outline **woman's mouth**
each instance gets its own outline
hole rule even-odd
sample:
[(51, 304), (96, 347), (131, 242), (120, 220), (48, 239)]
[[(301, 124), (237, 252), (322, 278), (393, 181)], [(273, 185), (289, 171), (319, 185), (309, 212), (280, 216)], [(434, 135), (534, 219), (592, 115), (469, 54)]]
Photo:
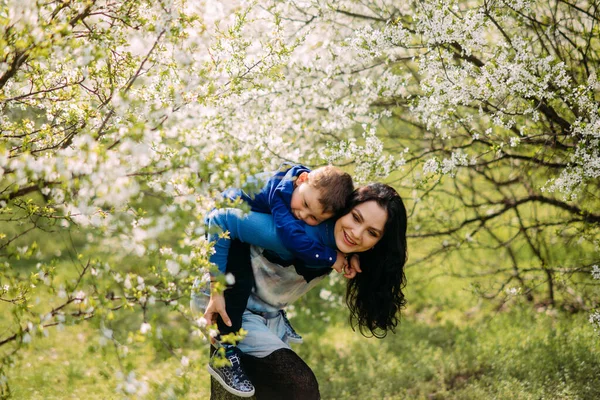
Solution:
[(356, 246), (357, 244), (356, 242), (351, 239), (345, 231), (343, 231), (344, 239), (347, 245), (352, 246)]

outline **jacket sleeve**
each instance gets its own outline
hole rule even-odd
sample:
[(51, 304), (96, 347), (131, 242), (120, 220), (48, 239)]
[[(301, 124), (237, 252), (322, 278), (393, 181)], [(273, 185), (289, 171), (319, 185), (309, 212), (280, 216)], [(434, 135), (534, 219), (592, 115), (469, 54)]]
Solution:
[(337, 258), (337, 254), (335, 250), (317, 241), (312, 240), (306, 233), (304, 227), (304, 223), (293, 216), (280, 193), (275, 192), (271, 200), (271, 211), (275, 223), (277, 235), (285, 247), (298, 258), (304, 262), (307, 267), (312, 267), (319, 268), (333, 266)]

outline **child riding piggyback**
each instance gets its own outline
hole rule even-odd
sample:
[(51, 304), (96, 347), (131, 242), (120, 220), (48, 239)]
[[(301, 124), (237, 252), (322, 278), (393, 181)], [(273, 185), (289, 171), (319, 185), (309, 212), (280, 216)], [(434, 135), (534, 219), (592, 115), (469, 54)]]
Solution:
[[(309, 268), (332, 268), (339, 272), (348, 264), (344, 254), (313, 239), (307, 235), (304, 228), (305, 224), (315, 226), (334, 216), (344, 209), (346, 200), (354, 189), (351, 176), (336, 167), (330, 166), (321, 167), (312, 171), (303, 165), (283, 164), (276, 172), (271, 175), (258, 193), (252, 194), (240, 189), (230, 189), (223, 194), (232, 200), (240, 198), (249, 205), (252, 211), (272, 214), (279, 240), (292, 253), (296, 259)], [(226, 269), (231, 238), (246, 241), (250, 237), (261, 237), (260, 227), (250, 221), (240, 209), (223, 208), (214, 210), (207, 216), (209, 239), (214, 242), (214, 253), (209, 260), (216, 265), (220, 273), (233, 272)], [(209, 372), (229, 391), (239, 396), (248, 397), (254, 393), (254, 388), (239, 366), (238, 348), (231, 344), (222, 344), (225, 349), (225, 355), (232, 365), (218, 368), (209, 364)], [(214, 316), (220, 315), (222, 321), (218, 321), (220, 335), (236, 332), (241, 328), (242, 316), (249, 293), (240, 292), (236, 301), (237, 307), (231, 307), (225, 303), (224, 296), (211, 290), (207, 313)], [(297, 343), (303, 340), (289, 324), (285, 317), (288, 341)], [(228, 289), (228, 298), (236, 298), (236, 285)], [(219, 235), (220, 230), (229, 232), (229, 238)]]

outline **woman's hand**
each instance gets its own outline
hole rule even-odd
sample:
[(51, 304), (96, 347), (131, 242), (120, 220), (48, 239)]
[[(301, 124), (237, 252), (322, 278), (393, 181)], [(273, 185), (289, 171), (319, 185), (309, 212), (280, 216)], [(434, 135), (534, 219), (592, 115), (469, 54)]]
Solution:
[(216, 293), (212, 292), (210, 298), (210, 299), (203, 317), (207, 322), (208, 324), (212, 324), (216, 323), (218, 315), (220, 315), (224, 323), (228, 326), (232, 325), (231, 321), (226, 311), (224, 295), (221, 293)]
[(350, 257), (349, 266), (344, 269), (344, 277), (348, 279), (353, 279), (357, 274), (362, 272), (362, 271), (360, 267), (360, 262), (359, 257), (356, 253)]
[(341, 273), (345, 271), (348, 266), (348, 262), (344, 254), (339, 251), (337, 251), (337, 257), (336, 261), (332, 267), (336, 272)]
[(357, 274), (362, 272), (358, 255), (355, 254), (348, 258), (345, 257), (342, 252), (337, 251), (337, 258), (336, 262), (332, 267), (335, 271), (339, 273), (343, 273), (345, 278), (349, 279), (353, 279)]

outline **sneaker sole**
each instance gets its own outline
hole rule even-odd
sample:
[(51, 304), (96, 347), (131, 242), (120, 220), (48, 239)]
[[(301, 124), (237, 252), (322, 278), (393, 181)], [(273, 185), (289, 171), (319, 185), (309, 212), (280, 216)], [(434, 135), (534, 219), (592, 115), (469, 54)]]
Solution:
[(251, 397), (255, 394), (255, 390), (254, 389), (250, 392), (243, 392), (235, 389), (228, 386), (219, 374), (209, 365), (208, 364), (207, 369), (210, 375), (217, 380), (222, 387), (229, 392), (240, 397), (245, 397), (243, 398)]

